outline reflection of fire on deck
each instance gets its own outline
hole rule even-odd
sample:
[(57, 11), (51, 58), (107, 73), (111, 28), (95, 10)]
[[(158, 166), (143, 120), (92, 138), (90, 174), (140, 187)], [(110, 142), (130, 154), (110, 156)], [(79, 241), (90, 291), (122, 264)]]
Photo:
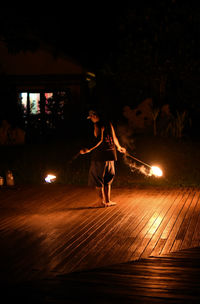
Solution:
[(61, 274), (131, 261), (149, 257), (162, 255), (188, 248), (200, 246), (200, 190), (192, 189), (134, 189), (114, 188), (112, 199), (117, 202), (117, 206), (106, 208), (96, 208), (95, 193), (87, 188), (79, 188), (53, 184), (55, 185), (44, 185), (33, 187), (26, 187), (19, 189), (1, 189), (0, 196), (0, 206), (1, 210), (0, 219), (0, 246), (4, 249), (0, 251), (0, 262), (5, 276), (13, 276), (18, 280), (32, 278), (53, 276)]

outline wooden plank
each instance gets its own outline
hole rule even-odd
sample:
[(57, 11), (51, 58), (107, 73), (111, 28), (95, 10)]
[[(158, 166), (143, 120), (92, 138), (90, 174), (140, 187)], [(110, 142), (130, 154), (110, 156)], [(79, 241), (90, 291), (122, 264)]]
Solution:
[(164, 207), (166, 201), (169, 194), (169, 192), (164, 193), (162, 192), (158, 199), (155, 200), (156, 204), (155, 203), (156, 208), (151, 208), (151, 210), (149, 214), (144, 220), (140, 222), (140, 224), (134, 232), (133, 236), (137, 237), (135, 238), (133, 243), (127, 250), (127, 256), (128, 260), (133, 260), (138, 259), (140, 255), (149, 240), (144, 238), (146, 237), (145, 236), (148, 231), (155, 221)]
[[(177, 202), (176, 208), (175, 209), (173, 214), (172, 212), (171, 218), (168, 218), (168, 222), (165, 227), (165, 228), (162, 233), (158, 240), (158, 241), (154, 249), (151, 254), (151, 256), (156, 256), (160, 255), (164, 247), (168, 237), (170, 233), (170, 226), (171, 228), (173, 224), (173, 220), (175, 220), (176, 216), (175, 217), (176, 212), (179, 212), (180, 208), (181, 205), (182, 207), (182, 200), (180, 200), (180, 197), (178, 197)], [(182, 193), (181, 196), (182, 198)]]
[[(145, 210), (144, 206), (144, 202), (147, 203), (147, 196), (151, 196), (152, 194), (149, 191), (145, 192), (140, 192), (138, 197), (137, 198), (134, 194), (134, 200), (130, 198), (130, 206), (128, 211), (129, 217), (127, 218), (126, 216), (126, 221), (124, 220), (120, 228), (121, 230), (121, 235), (119, 229), (117, 236), (115, 237), (114, 238), (112, 234), (110, 237), (111, 238), (107, 241), (110, 242), (110, 250), (107, 250), (106, 256), (102, 257), (106, 260), (112, 260), (112, 263), (116, 263), (122, 261), (126, 262), (124, 253), (130, 245), (131, 246), (134, 239), (134, 237), (131, 237), (131, 234), (138, 225), (138, 219), (140, 219), (145, 216), (147, 216), (148, 212), (149, 212), (147, 208)], [(114, 254), (112, 248), (114, 248), (115, 249)], [(158, 191), (155, 195), (159, 195)], [(104, 246), (103, 251), (105, 247), (105, 243)], [(154, 194), (153, 197), (155, 198)]]
[[(150, 217), (151, 216), (152, 208), (152, 202), (155, 198), (159, 196), (159, 192), (157, 192), (152, 195), (152, 193), (148, 191), (147, 192), (145, 196), (141, 193), (140, 192), (141, 201), (139, 201), (139, 205), (137, 209), (135, 208), (133, 209), (133, 213), (134, 215), (133, 220), (131, 220), (125, 228), (126, 234), (117, 238), (116, 243), (112, 246), (116, 246), (113, 248), (117, 248), (114, 255), (111, 250), (105, 258), (109, 260), (111, 253), (113, 256), (113, 262), (117, 262), (117, 260), (116, 259), (124, 261), (128, 261), (127, 255), (127, 251), (131, 246), (134, 242), (136, 239), (135, 235), (135, 231), (141, 224), (146, 219)], [(134, 196), (134, 200), (132, 204), (134, 203), (135, 199), (135, 194)], [(132, 213), (132, 210), (128, 212)]]
[[(128, 221), (133, 222), (133, 217), (131, 212), (136, 211), (140, 204), (140, 200), (137, 200), (137, 196), (135, 192), (135, 199), (134, 204), (129, 205), (132, 200), (132, 195), (128, 197), (126, 196), (125, 202), (122, 206), (122, 210), (119, 210), (118, 214), (114, 219), (114, 221), (109, 221), (109, 225), (102, 228), (97, 237), (90, 241), (84, 248), (81, 252), (79, 260), (77, 264), (83, 269), (87, 268), (88, 270), (92, 264), (93, 269), (97, 265), (106, 265), (106, 260), (113, 264), (116, 260), (121, 263), (123, 259), (118, 259), (116, 242), (120, 239), (120, 240), (125, 237), (125, 230), (126, 232)], [(112, 253), (114, 248), (114, 254)], [(121, 199), (123, 200), (123, 196)]]
[[(104, 212), (100, 217), (98, 221), (97, 221), (96, 217), (95, 217), (93, 222), (88, 224), (90, 225), (86, 228), (85, 226), (79, 238), (76, 237), (76, 239), (72, 247), (70, 241), (70, 247), (69, 245), (66, 249), (65, 247), (64, 254), (62, 251), (62, 256), (59, 263), (58, 263), (54, 267), (54, 271), (65, 271), (69, 272), (68, 271), (74, 268), (73, 264), (77, 262), (77, 258), (79, 262), (79, 253), (80, 251), (82, 257), (82, 252), (87, 244), (97, 237), (97, 239), (102, 232), (103, 231), (109, 231), (109, 227), (113, 225), (113, 223), (117, 218), (121, 216), (119, 211), (123, 208), (119, 203), (119, 207), (116, 207), (104, 208)], [(58, 260), (58, 256), (56, 256), (55, 259)], [(117, 200), (120, 200), (119, 196)], [(77, 257), (78, 254), (78, 259)]]
[(50, 256), (51, 260), (50, 265), (52, 269), (62, 267), (61, 265), (66, 263), (65, 262), (75, 256), (75, 252), (79, 251), (84, 245), (90, 239), (97, 233), (98, 235), (98, 229), (107, 222), (109, 221), (110, 217), (114, 218), (117, 209), (115, 207), (111, 208), (103, 208), (92, 210), (91, 214), (91, 218), (89, 221), (88, 217), (85, 222), (82, 223), (81, 218), (82, 217), (78, 217), (80, 222), (75, 222), (75, 226), (73, 232), (65, 230), (61, 240), (61, 248), (57, 250)]
[(174, 252), (180, 250), (182, 246), (185, 236), (188, 230), (189, 230), (191, 235), (193, 235), (194, 231), (192, 231), (191, 226), (189, 226), (191, 221), (191, 217), (193, 216), (195, 208), (197, 204), (199, 197), (199, 192), (197, 195), (194, 191), (193, 193), (191, 193), (190, 203), (189, 204), (182, 222), (179, 227), (177, 234), (172, 247), (171, 250), (172, 251)]
[(161, 235), (168, 222), (171, 217), (177, 206), (176, 202), (179, 197), (181, 193), (176, 190), (169, 195), (165, 204), (165, 207), (160, 214), (158, 218), (158, 222), (157, 220), (151, 229), (150, 229), (145, 237), (146, 238), (150, 238), (150, 240), (144, 250), (140, 256), (140, 258), (145, 258), (149, 257), (156, 246)]
[(174, 190), (174, 196), (168, 198), (172, 200), (172, 204), (168, 211), (164, 217), (162, 223), (162, 224), (158, 230), (155, 234), (152, 239), (153, 243), (150, 243), (147, 249), (146, 253), (144, 252), (143, 258), (148, 256), (147, 255), (149, 254), (149, 256), (155, 256), (160, 255), (161, 252), (166, 242), (167, 237), (166, 239), (167, 231), (169, 236), (170, 227), (173, 225), (173, 218), (175, 221), (176, 216), (174, 215), (179, 212), (179, 211), (182, 206), (182, 197), (183, 199), (185, 194), (186, 193), (181, 190)]
[(24, 283), (13, 286), (12, 293), (3, 286), (8, 298), (10, 294), (14, 294), (12, 300), (22, 300), (26, 290), (29, 298), (34, 299), (35, 303), (40, 303), (48, 301), (51, 303), (81, 303), (89, 300), (95, 303), (182, 303), (199, 303), (200, 297), (200, 283), (198, 279), (200, 272), (200, 250), (199, 249), (183, 251), (178, 255), (175, 253), (156, 258), (142, 259), (138, 261), (120, 264), (104, 267), (90, 271), (72, 273), (54, 277), (47, 280), (37, 280)]
[(190, 204), (190, 200), (191, 198), (192, 192), (188, 191), (184, 191), (183, 194), (182, 199), (181, 197), (179, 204), (178, 202), (177, 208), (173, 214), (170, 220), (164, 230), (161, 236), (161, 239), (165, 239), (166, 241), (162, 250), (160, 253), (160, 254), (164, 254), (170, 252), (171, 247), (173, 246), (174, 240), (180, 225), (181, 224), (185, 213), (188, 207), (188, 204)]
[(190, 222), (187, 230), (185, 234), (184, 239), (181, 245), (181, 246), (180, 250), (194, 247), (196, 247), (192, 245), (192, 240), (195, 233), (195, 228), (197, 224), (199, 213), (200, 215), (200, 193), (198, 189), (194, 189), (195, 193), (195, 197), (194, 200), (196, 201), (196, 205), (195, 206), (193, 212), (190, 217)]
[[(126, 225), (125, 229), (126, 233), (125, 236), (123, 233), (123, 239), (122, 237), (118, 237), (117, 239), (117, 243), (114, 245), (117, 251), (117, 253), (113, 256), (117, 256), (118, 261), (119, 260), (128, 261), (125, 253), (126, 253), (128, 249), (136, 240), (137, 236), (133, 236), (133, 233), (134, 235), (136, 229), (138, 229), (141, 224), (144, 220), (146, 217), (146, 219), (151, 216), (152, 208), (154, 205), (154, 203), (161, 194), (161, 192), (159, 191), (154, 192), (147, 190), (147, 191), (144, 196), (143, 191), (141, 191), (139, 198), (138, 196), (139, 201), (139, 205), (137, 209), (135, 207), (133, 210), (133, 220), (132, 220)], [(132, 199), (132, 204), (136, 207), (134, 204), (135, 200), (135, 196), (134, 194), (134, 199)], [(105, 258), (109, 258), (109, 256)]]
[[(151, 254), (161, 254), (168, 253), (179, 237), (182, 245), (176, 248), (181, 249), (184, 243), (190, 246), (195, 242), (199, 244), (200, 238), (199, 189), (138, 189), (124, 188), (113, 189), (113, 198), (119, 201), (118, 206), (111, 208), (97, 208), (95, 193), (90, 189), (82, 187), (66, 187), (62, 185), (53, 185), (49, 187), (43, 185), (39, 187), (32, 187), (28, 189), (20, 189), (9, 194), (11, 201), (7, 200), (6, 195), (7, 191), (1, 193), (0, 210), (0, 244), (4, 249), (0, 254), (0, 263), (5, 260), (5, 265), (0, 266), (5, 272), (7, 267), (8, 278), (11, 273), (15, 271), (15, 279), (31, 279), (41, 277), (50, 277), (67, 272), (103, 266), (146, 257)], [(5, 252), (9, 252), (7, 258)], [(192, 236), (191, 242), (188, 241)]]

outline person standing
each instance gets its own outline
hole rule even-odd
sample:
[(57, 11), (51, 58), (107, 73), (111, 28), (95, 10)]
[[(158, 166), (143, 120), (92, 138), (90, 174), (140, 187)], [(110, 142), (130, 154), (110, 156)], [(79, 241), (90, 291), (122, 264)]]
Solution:
[(97, 193), (98, 197), (98, 201), (100, 205), (106, 207), (116, 205), (116, 203), (111, 201), (111, 187), (113, 180), (115, 176), (115, 162), (117, 159), (117, 154), (116, 149), (122, 153), (126, 153), (126, 149), (120, 145), (113, 126), (111, 122), (102, 120), (100, 116), (97, 111), (91, 110), (90, 109), (88, 118), (93, 122), (94, 126), (94, 136), (96, 139), (96, 143), (90, 148), (85, 148), (80, 150), (80, 154), (91, 153), (91, 162), (89, 172), (88, 181), (88, 185), (96, 188)]

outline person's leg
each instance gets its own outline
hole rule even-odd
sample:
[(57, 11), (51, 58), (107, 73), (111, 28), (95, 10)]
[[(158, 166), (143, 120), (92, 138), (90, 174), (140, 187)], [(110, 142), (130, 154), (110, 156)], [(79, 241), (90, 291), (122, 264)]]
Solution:
[(93, 161), (92, 160), (89, 172), (88, 185), (95, 188), (97, 196), (97, 202), (98, 206), (105, 206), (104, 200), (105, 202), (103, 183), (103, 178), (105, 169), (105, 162)]
[(111, 200), (111, 185), (113, 181), (115, 174), (114, 161), (108, 161), (107, 164), (105, 175), (104, 181), (105, 179), (104, 190), (103, 188), (104, 192), (105, 202), (107, 206), (112, 206), (117, 204)]
[(105, 185), (104, 186), (104, 192), (105, 202), (106, 206), (112, 206), (116, 205), (116, 203), (112, 201), (111, 200), (111, 184), (107, 184)]
[(111, 185), (110, 184), (106, 184), (105, 186), (104, 184), (104, 191), (105, 203), (108, 203), (110, 201), (111, 189)]
[(101, 206), (105, 206), (105, 202), (104, 189), (103, 187), (96, 187), (96, 191), (98, 199), (98, 204)]

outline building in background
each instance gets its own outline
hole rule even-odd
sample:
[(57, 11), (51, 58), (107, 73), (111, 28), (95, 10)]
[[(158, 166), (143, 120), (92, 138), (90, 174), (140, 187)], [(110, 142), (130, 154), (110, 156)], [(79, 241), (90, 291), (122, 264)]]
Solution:
[(0, 41), (0, 122), (7, 120), (14, 127), (23, 127), (27, 132), (31, 132), (39, 135), (50, 130), (64, 130), (65, 126), (69, 125), (75, 110), (77, 116), (85, 109), (90, 89), (90, 81), (92, 82), (95, 75), (86, 70), (82, 65), (65, 56), (55, 56), (45, 47), (41, 48), (34, 52), (28, 51), (22, 51), (15, 53), (9, 51), (4, 43)]

